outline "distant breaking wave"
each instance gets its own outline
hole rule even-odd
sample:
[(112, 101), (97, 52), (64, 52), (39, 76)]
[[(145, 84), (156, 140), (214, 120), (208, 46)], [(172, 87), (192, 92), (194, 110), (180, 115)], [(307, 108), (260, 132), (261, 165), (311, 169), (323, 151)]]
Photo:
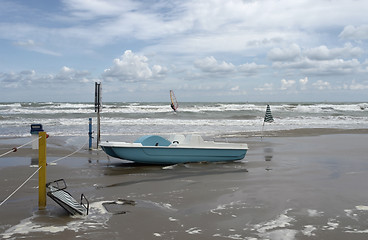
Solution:
[[(139, 135), (156, 133), (161, 134), (181, 133), (220, 134), (236, 132), (256, 132), (261, 130), (267, 103), (210, 103), (180, 103), (180, 107), (176, 113), (172, 111), (169, 103), (103, 103), (103, 108), (101, 114), (101, 135)], [(80, 136), (86, 135), (88, 131), (88, 118), (92, 118), (95, 130), (96, 116), (93, 103), (78, 103), (68, 102), (64, 103), (48, 102), (40, 103), (28, 102), (15, 103), (0, 103), (0, 137), (29, 136), (30, 124), (35, 123), (41, 123), (46, 131), (53, 135)], [(273, 131), (312, 128), (368, 129), (368, 103), (285, 103), (270, 103), (271, 111), (275, 121), (270, 124), (266, 124), (265, 131)]]

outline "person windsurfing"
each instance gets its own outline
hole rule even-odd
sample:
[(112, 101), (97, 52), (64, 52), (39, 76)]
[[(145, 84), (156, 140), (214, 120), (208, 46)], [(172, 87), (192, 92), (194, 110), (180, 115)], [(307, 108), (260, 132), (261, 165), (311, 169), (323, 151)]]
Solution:
[(173, 110), (176, 111), (175, 107), (173, 103), (170, 104), (172, 105), (170, 105)]
[(170, 95), (171, 105), (170, 105), (172, 109), (176, 112), (177, 108), (178, 108), (178, 104), (175, 96), (173, 90), (170, 90)]

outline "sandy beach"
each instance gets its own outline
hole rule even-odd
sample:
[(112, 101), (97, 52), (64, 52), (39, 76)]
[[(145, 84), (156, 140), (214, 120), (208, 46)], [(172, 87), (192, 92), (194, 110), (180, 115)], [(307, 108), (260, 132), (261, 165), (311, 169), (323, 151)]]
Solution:
[[(38, 179), (37, 174), (0, 207), (0, 236), (4, 239), (63, 239), (67, 238), (92, 239), (303, 239), (366, 239), (368, 235), (368, 186), (366, 182), (368, 171), (366, 141), (368, 137), (367, 130), (308, 130), (270, 133), (264, 137), (249, 137), (245, 134), (218, 137), (228, 141), (249, 143), (249, 151), (242, 161), (229, 163), (205, 164), (182, 164), (170, 166), (155, 166), (139, 165), (128, 162), (110, 158), (102, 151), (95, 150), (89, 151), (84, 147), (78, 153), (47, 167), (47, 182), (63, 178), (68, 185), (68, 190), (77, 200), (82, 192), (90, 202), (90, 214), (85, 217), (72, 217), (48, 197), (46, 210), (38, 211)], [(38, 160), (37, 150), (32, 150), (30, 145), (25, 147), (0, 159), (0, 200), (2, 201), (33, 173)], [(47, 161), (49, 162), (72, 153), (85, 143), (85, 139), (81, 137), (52, 137), (48, 138)], [(1, 153), (27, 142), (31, 138), (2, 138), (0, 142)], [(134, 137), (130, 136), (123, 140), (129, 140)]]

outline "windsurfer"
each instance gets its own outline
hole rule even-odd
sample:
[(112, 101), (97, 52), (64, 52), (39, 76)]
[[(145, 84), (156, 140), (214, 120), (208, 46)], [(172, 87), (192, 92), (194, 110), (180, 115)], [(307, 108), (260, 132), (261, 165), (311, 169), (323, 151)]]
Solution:
[(172, 109), (176, 112), (176, 111), (178, 108), (178, 104), (173, 91), (171, 89), (170, 91), (170, 95), (171, 105), (170, 105)]
[(171, 103), (171, 107), (175, 112), (176, 110), (176, 109), (173, 103)]

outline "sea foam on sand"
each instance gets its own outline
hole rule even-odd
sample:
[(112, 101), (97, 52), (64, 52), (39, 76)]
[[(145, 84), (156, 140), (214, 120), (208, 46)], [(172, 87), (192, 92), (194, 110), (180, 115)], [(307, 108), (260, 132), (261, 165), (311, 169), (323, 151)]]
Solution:
[(45, 221), (41, 224), (38, 219), (41, 215), (35, 214), (28, 218), (24, 219), (18, 224), (10, 228), (3, 233), (2, 236), (5, 240), (9, 238), (16, 234), (25, 235), (32, 233), (38, 232), (53, 233), (62, 232), (66, 230), (70, 230), (76, 232), (78, 232), (82, 230), (87, 231), (88, 229), (105, 228), (107, 227), (107, 222), (111, 215), (102, 205), (105, 201), (95, 202), (90, 204), (90, 208), (89, 215), (82, 217), (76, 216), (71, 218), (71, 221), (64, 225), (48, 225)]

